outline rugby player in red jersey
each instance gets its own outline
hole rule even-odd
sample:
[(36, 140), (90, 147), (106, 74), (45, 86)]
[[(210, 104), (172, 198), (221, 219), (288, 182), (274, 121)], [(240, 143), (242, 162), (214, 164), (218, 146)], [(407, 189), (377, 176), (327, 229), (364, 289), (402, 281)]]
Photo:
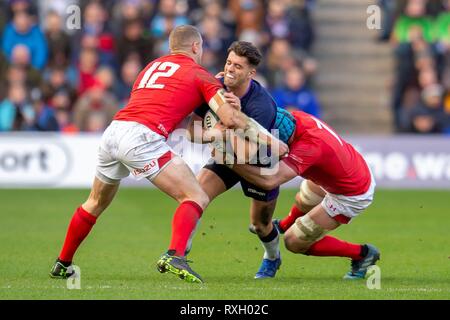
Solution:
[(327, 234), (341, 225), (349, 223), (353, 218), (357, 216), (372, 203), (375, 187), (374, 177), (364, 159), (352, 146), (335, 133), (327, 124), (316, 118), (303, 112), (293, 112), (290, 120), (295, 122), (288, 144), (290, 149), (289, 154), (280, 161), (278, 171), (273, 175), (262, 175), (259, 168), (245, 164), (233, 164), (233, 170), (250, 182), (269, 191), (299, 175), (305, 179), (302, 183), (289, 216), (282, 220), (278, 225), (281, 232), (285, 232), (284, 239), (286, 248), (292, 252), (315, 256), (333, 256), (348, 257), (352, 259), (351, 269), (344, 277), (348, 279), (364, 278), (368, 267), (376, 263), (380, 256), (378, 249), (369, 244), (356, 244), (343, 241)]
[[(194, 227), (209, 202), (208, 196), (201, 188), (191, 170), (181, 158), (174, 154), (166, 142), (168, 135), (176, 128), (178, 124), (203, 103), (207, 103), (227, 127), (244, 129), (250, 133), (250, 137), (256, 141), (264, 140), (268, 144), (276, 141), (260, 132), (254, 121), (226, 102), (221, 83), (199, 65), (202, 55), (202, 37), (195, 27), (187, 25), (174, 28), (169, 37), (170, 54), (152, 61), (142, 70), (133, 86), (129, 102), (126, 107), (119, 111), (103, 134), (98, 154), (98, 164), (91, 192), (86, 202), (76, 209), (68, 228), (63, 247), (50, 273), (54, 278), (66, 278), (74, 274), (70, 267), (76, 250), (89, 233), (97, 219), (112, 201), (118, 189), (120, 181), (131, 173), (138, 179), (145, 178), (180, 203), (173, 217), (172, 227), (176, 227), (180, 223), (191, 223)], [(169, 256), (165, 255), (163, 261), (157, 265), (161, 272), (168, 271), (189, 282), (202, 282), (201, 277), (190, 268), (184, 256)], [(169, 248), (184, 253), (190, 233), (190, 227), (188, 232), (179, 232), (172, 240)], [(288, 150), (286, 145), (277, 142), (282, 155)]]

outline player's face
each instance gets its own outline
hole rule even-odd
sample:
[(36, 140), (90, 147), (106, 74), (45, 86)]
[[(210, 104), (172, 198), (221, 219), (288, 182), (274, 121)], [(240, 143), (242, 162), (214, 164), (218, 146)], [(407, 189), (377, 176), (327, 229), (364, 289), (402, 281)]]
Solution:
[(236, 55), (234, 51), (231, 51), (228, 56), (224, 69), (224, 83), (227, 87), (231, 89), (238, 88), (241, 86), (247, 86), (248, 81), (252, 78), (255, 73), (255, 69), (248, 62), (247, 58)]

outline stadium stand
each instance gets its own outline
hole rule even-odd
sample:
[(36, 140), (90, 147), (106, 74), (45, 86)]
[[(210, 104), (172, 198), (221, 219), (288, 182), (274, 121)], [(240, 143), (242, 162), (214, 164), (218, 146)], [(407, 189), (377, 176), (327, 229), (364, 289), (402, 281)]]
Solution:
[[(227, 49), (231, 42), (238, 39), (254, 42), (264, 52), (264, 60), (256, 79), (268, 87), (282, 107), (303, 110), (323, 118), (341, 133), (390, 133), (395, 132), (450, 133), (450, 60), (449, 1), (433, 0), (371, 0), (170, 0), (65, 0), (59, 1), (5, 0), (0, 3), (0, 131), (38, 130), (71, 133), (80, 131), (101, 132), (111, 119), (111, 115), (125, 105), (134, 79), (143, 66), (154, 58), (167, 52), (167, 35), (174, 26), (187, 23), (197, 25), (204, 37), (204, 65), (214, 74), (222, 69)], [(371, 30), (367, 27), (368, 7), (377, 3), (382, 13), (381, 30)], [(71, 27), (68, 22), (76, 12), (67, 10), (72, 4), (80, 8), (79, 27)]]

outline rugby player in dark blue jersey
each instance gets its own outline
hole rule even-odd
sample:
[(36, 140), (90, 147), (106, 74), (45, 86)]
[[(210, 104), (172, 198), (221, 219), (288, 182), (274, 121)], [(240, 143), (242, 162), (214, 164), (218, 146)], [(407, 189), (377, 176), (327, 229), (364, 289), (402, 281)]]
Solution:
[[(279, 234), (272, 222), (272, 216), (274, 212), (279, 191), (279, 187), (268, 191), (251, 184), (225, 165), (217, 163), (213, 158), (202, 168), (197, 177), (202, 189), (208, 194), (210, 201), (240, 182), (245, 195), (251, 198), (250, 213), (250, 220), (265, 250), (262, 264), (255, 276), (256, 279), (274, 277), (281, 263), (279, 244)], [(262, 87), (260, 83), (253, 79), (256, 74), (256, 69), (262, 57), (258, 49), (249, 42), (237, 41), (232, 44), (228, 50), (228, 55), (222, 76), (222, 81), (229, 92), (225, 96), (228, 102), (235, 106), (240, 106), (241, 111), (258, 122), (262, 126), (268, 130), (277, 128), (277, 104), (266, 89)], [(209, 107), (205, 105), (196, 110), (190, 124), (191, 133), (194, 121), (202, 121)], [(187, 250), (189, 251), (192, 240), (191, 236)], [(281, 135), (279, 140), (283, 141)]]

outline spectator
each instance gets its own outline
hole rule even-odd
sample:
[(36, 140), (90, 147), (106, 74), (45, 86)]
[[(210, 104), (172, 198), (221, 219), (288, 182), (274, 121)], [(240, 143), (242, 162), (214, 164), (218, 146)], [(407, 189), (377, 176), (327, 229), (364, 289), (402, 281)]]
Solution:
[(118, 91), (117, 90), (118, 86), (118, 82), (116, 81), (116, 77), (113, 70), (108, 66), (100, 66), (95, 74), (95, 79), (100, 83), (104, 90), (112, 94), (113, 94)]
[(0, 50), (0, 101), (3, 100), (5, 94), (3, 88), (7, 87), (6, 86), (6, 80), (5, 76), (7, 72), (8, 68), (8, 62), (4, 54)]
[(177, 0), (161, 0), (159, 4), (158, 11), (153, 19), (150, 27), (150, 31), (152, 35), (156, 38), (156, 51), (155, 53), (157, 56), (165, 54), (168, 52), (168, 36), (175, 27), (190, 23), (186, 16), (180, 15), (180, 12), (177, 12)]
[(227, 49), (230, 44), (231, 35), (221, 22), (220, 20), (214, 17), (204, 17), (200, 24), (199, 29), (203, 37), (203, 53), (202, 64), (211, 72), (215, 74), (216, 73), (223, 70), (224, 60), (225, 62)]
[(439, 85), (430, 85), (422, 91), (422, 98), (420, 103), (409, 111), (406, 109), (407, 117), (407, 131), (415, 133), (441, 133), (445, 131), (447, 126), (447, 117), (443, 110), (442, 91), (442, 87)]
[(50, 67), (57, 66), (66, 66), (69, 64), (71, 55), (71, 48), (70, 39), (63, 29), (62, 21), (62, 17), (54, 11), (51, 11), (47, 14), (46, 21), (45, 33), (49, 49), (49, 59), (48, 64)]
[(45, 101), (54, 107), (52, 100), (56, 93), (64, 91), (67, 94), (69, 111), (71, 107), (74, 102), (76, 98), (76, 91), (68, 79), (67, 73), (68, 71), (62, 67), (55, 67), (47, 70), (45, 74), (45, 84), (43, 87), (43, 97)]
[(110, 121), (105, 113), (97, 110), (88, 114), (86, 125), (84, 131), (94, 133), (102, 133), (108, 125)]
[(43, 100), (42, 94), (39, 89), (36, 88), (31, 91), (30, 99), (33, 107), (33, 112), (34, 116), (32, 122), (27, 126), (26, 130), (41, 131), (59, 131), (59, 126), (57, 121), (55, 115), (54, 109), (47, 105)]
[(25, 11), (20, 11), (15, 14), (13, 21), (7, 24), (3, 33), (2, 49), (6, 56), (11, 60), (13, 48), (19, 44), (25, 45), (30, 50), (31, 62), (32, 66), (40, 70), (44, 68), (47, 62), (48, 51), (47, 44), (45, 37), (37, 25), (33, 23), (31, 16)]
[(214, 18), (219, 19), (221, 23), (227, 30), (231, 31), (235, 31), (236, 23), (234, 14), (227, 8), (223, 6), (223, 1), (219, 0), (200, 0), (201, 5), (202, 6), (192, 9), (189, 16), (191, 21), (196, 25), (199, 25), (201, 20), (205, 18)]
[[(106, 91), (102, 84), (97, 80), (96, 83), (92, 86), (82, 95), (80, 97), (74, 106), (74, 123), (79, 130), (83, 131), (87, 131), (88, 129), (92, 129), (90, 119), (91, 115), (96, 111), (103, 113), (105, 118), (103, 130), (110, 123), (114, 115), (118, 110), (118, 103), (115, 97), (110, 93)], [(94, 115), (97, 120), (99, 117)]]
[(289, 39), (290, 42), (294, 48), (303, 50), (308, 52), (309, 51), (314, 40), (314, 33), (313, 24), (311, 20), (309, 10), (308, 1), (292, 1), (291, 5), (288, 9), (289, 29), (290, 30)]
[(288, 38), (291, 32), (289, 26), (290, 22), (287, 15), (287, 9), (286, 2), (274, 0), (270, 0), (268, 6), (267, 14), (265, 19), (266, 25), (272, 38)]
[(12, 52), (11, 63), (6, 65), (6, 69), (4, 73), (0, 73), (0, 97), (4, 97), (6, 88), (13, 82), (19, 82), (25, 85), (28, 89), (35, 88), (39, 88), (43, 85), (43, 80), (40, 72), (30, 65), (31, 59), (29, 49), (24, 45), (19, 44), (14, 47)]
[(78, 133), (79, 129), (73, 124), (71, 119), (73, 114), (69, 111), (65, 109), (56, 109), (55, 112), (55, 116), (59, 127), (61, 132), (65, 134), (71, 134)]
[(264, 61), (265, 65), (261, 69), (267, 77), (268, 83), (271, 88), (279, 87), (283, 85), (284, 77), (284, 72), (298, 64), (293, 54), (293, 50), (290, 44), (287, 39), (277, 38), (271, 42), (268, 52)]
[(36, 16), (36, 9), (33, 5), (33, 1), (31, 0), (10, 0), (8, 1), (2, 1), (4, 2), (8, 2), (7, 15), (8, 20), (12, 20), (14, 16), (15, 17), (16, 13), (25, 11), (29, 12), (31, 16)]
[(394, 43), (409, 43), (418, 37), (421, 37), (430, 44), (433, 40), (433, 24), (431, 18), (426, 15), (426, 2), (423, 0), (409, 0), (406, 6), (405, 11), (397, 20), (395, 24), (392, 39)]
[(446, 10), (440, 13), (435, 22), (435, 29), (437, 41), (441, 43), (447, 47), (447, 50), (450, 43), (450, 0), (446, 0), (445, 2), (445, 6)]
[(314, 93), (305, 86), (305, 75), (302, 69), (298, 67), (288, 69), (285, 74), (284, 85), (283, 87), (276, 88), (272, 93), (277, 105), (291, 112), (300, 110), (319, 118), (320, 116), (320, 106)]
[(239, 39), (242, 33), (251, 31), (259, 34), (263, 31), (264, 19), (264, 9), (263, 4), (261, 0), (230, 0), (229, 3), (229, 7), (231, 11), (232, 11), (236, 18), (236, 35)]
[(27, 95), (26, 87), (21, 83), (13, 83), (9, 86), (7, 98), (0, 102), (0, 131), (17, 131), (24, 130), (32, 123), (34, 116), (33, 108), (30, 104)]
[(98, 59), (100, 64), (107, 64), (115, 68), (116, 67), (115, 52), (115, 40), (107, 22), (108, 20), (108, 13), (100, 2), (92, 1), (87, 4), (83, 13), (83, 27), (74, 39), (75, 43), (73, 47), (80, 47), (81, 42), (81, 49), (86, 48), (97, 50)]
[(138, 59), (128, 59), (122, 66), (121, 71), (121, 75), (118, 89), (117, 94), (119, 100), (120, 108), (122, 108), (126, 104), (128, 100), (134, 83), (142, 67), (140, 64)]
[(126, 20), (124, 24), (123, 32), (118, 41), (117, 52), (119, 65), (123, 65), (124, 62), (128, 59), (130, 55), (137, 54), (139, 58), (141, 65), (146, 65), (155, 58), (153, 51), (153, 42), (152, 38), (144, 33), (144, 25), (141, 19)]
[(85, 48), (81, 50), (78, 67), (78, 94), (81, 95), (88, 89), (95, 84), (95, 73), (97, 69), (98, 65), (98, 55), (96, 49), (91, 49)]
[[(305, 74), (304, 78), (308, 81), (317, 68), (315, 60), (308, 57), (307, 51), (313, 39), (313, 28), (309, 16), (314, 0), (232, 0), (228, 1), (218, 0), (64, 0), (58, 1), (42, 0), (10, 0), (0, 2), (0, 101), (7, 100), (11, 88), (16, 98), (21, 86), (25, 88), (25, 92), (35, 92), (34, 87), (42, 91), (42, 104), (37, 100), (33, 100), (37, 117), (47, 114), (47, 107), (54, 109), (54, 116), (62, 132), (75, 132), (79, 130), (97, 131), (110, 121), (110, 112), (124, 105), (128, 99), (131, 88), (140, 70), (157, 56), (167, 53), (167, 36), (174, 27), (191, 21), (201, 29), (204, 40), (204, 66), (212, 72), (222, 70), (227, 48), (231, 42), (238, 39), (251, 41), (268, 55), (256, 78), (271, 87), (284, 85), (284, 73), (300, 64)], [(81, 28), (77, 30), (66, 30), (64, 22), (68, 6), (74, 4), (81, 8)], [(19, 125), (16, 129), (26, 129), (27, 125)], [(36, 131), (47, 126), (35, 125)], [(421, 59), (417, 64), (426, 64), (427, 60)], [(26, 97), (23, 105), (30, 105)], [(17, 114), (23, 119), (21, 108)], [(46, 32), (41, 33), (39, 26)]]
[(381, 41), (387, 41), (390, 39), (391, 35), (394, 25), (397, 7), (397, 0), (379, 0), (378, 3), (382, 10), (382, 25), (378, 39)]
[(6, 24), (7, 20), (7, 7), (5, 1), (0, 1), (0, 35), (3, 30)]

